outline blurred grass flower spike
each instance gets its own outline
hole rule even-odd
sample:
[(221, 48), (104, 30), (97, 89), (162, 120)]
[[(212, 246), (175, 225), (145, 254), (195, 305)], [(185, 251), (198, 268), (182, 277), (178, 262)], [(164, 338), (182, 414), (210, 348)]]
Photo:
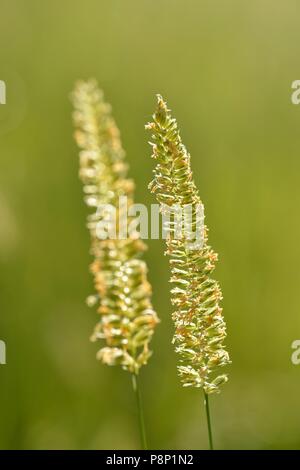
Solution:
[(137, 375), (141, 366), (147, 363), (150, 356), (149, 343), (158, 322), (158, 318), (151, 304), (151, 287), (147, 279), (147, 270), (145, 262), (139, 259), (146, 247), (136, 232), (126, 239), (100, 239), (97, 235), (97, 224), (102, 217), (97, 208), (101, 205), (109, 204), (117, 208), (117, 213), (123, 209), (118, 207), (120, 196), (126, 196), (129, 208), (133, 201), (134, 182), (127, 177), (128, 166), (124, 160), (125, 153), (122, 148), (119, 131), (111, 114), (111, 106), (104, 101), (103, 94), (94, 80), (78, 82), (72, 96), (75, 109), (73, 116), (76, 129), (75, 138), (80, 149), (80, 175), (84, 189), (84, 199), (87, 205), (95, 210), (88, 217), (88, 226), (91, 237), (91, 252), (94, 258), (91, 268), (94, 278), (96, 294), (86, 299), (89, 305), (98, 304), (99, 321), (92, 336), (92, 341), (105, 340), (107, 345), (98, 351), (97, 357), (104, 363), (110, 365), (120, 365), (125, 369)]
[(89, 214), (87, 223), (91, 238), (91, 254), (95, 257), (90, 269), (94, 277), (96, 294), (88, 297), (87, 302), (90, 306), (97, 305), (100, 319), (91, 337), (92, 341), (104, 340), (107, 344), (98, 351), (97, 358), (106, 365), (119, 365), (132, 374), (133, 386), (138, 401), (142, 446), (147, 447), (141, 407), (141, 400), (137, 377), (141, 367), (146, 364), (151, 354), (149, 343), (159, 320), (151, 302), (151, 286), (148, 281), (146, 264), (140, 258), (146, 247), (137, 232), (121, 237), (100, 238), (97, 234), (97, 227), (103, 216), (97, 208), (109, 206), (116, 208), (116, 221), (127, 215), (119, 202), (122, 197), (127, 197), (127, 209), (133, 204), (134, 182), (127, 177), (128, 167), (124, 159), (125, 153), (121, 144), (119, 131), (111, 113), (111, 106), (104, 101), (103, 94), (94, 80), (78, 81), (72, 96), (74, 108), (73, 118), (76, 130), (75, 139), (80, 149), (80, 175), (83, 185), (85, 203), (94, 210)]
[[(183, 386), (203, 388), (208, 406), (207, 395), (221, 391), (219, 386), (227, 381), (227, 375), (218, 373), (219, 368), (225, 366), (230, 362), (228, 353), (225, 348), (226, 328), (222, 313), (222, 309), (219, 304), (222, 298), (222, 294), (219, 285), (211, 276), (217, 256), (208, 244), (207, 227), (203, 225), (203, 238), (201, 246), (191, 249), (190, 240), (184, 229), (181, 238), (174, 237), (174, 230), (170, 224), (167, 229), (167, 249), (166, 254), (170, 256), (171, 276), (170, 282), (174, 285), (171, 291), (171, 300), (175, 310), (173, 317), (175, 324), (175, 332), (173, 340), (180, 363), (178, 370)], [(153, 122), (147, 124), (146, 128), (152, 132), (152, 141), (153, 157), (157, 163), (154, 173), (154, 178), (149, 187), (161, 205), (177, 205), (181, 207), (191, 205), (193, 209), (193, 221), (196, 215), (196, 207), (202, 204), (192, 176), (190, 156), (181, 140), (176, 120), (171, 115), (170, 111), (160, 95), (158, 95), (158, 102), (156, 111), (153, 116)]]

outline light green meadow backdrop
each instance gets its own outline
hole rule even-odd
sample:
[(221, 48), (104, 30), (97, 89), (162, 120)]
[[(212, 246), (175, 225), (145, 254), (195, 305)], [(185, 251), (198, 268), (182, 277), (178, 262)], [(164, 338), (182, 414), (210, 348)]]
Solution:
[[(185, 144), (191, 153), (195, 179), (205, 206), (211, 244), (220, 255), (215, 275), (220, 282), (224, 293), (223, 307), (228, 329), (227, 345), (231, 355), (230, 380), (210, 402), (217, 449), (261, 449), (300, 448), (300, 366), (291, 364), (291, 343), (300, 337), (300, 219), (300, 107), (291, 103), (291, 83), (300, 77), (300, 1), (253, 0), (249, 2), (234, 0), (62, 0), (0, 0), (0, 77), (7, 85), (7, 105), (0, 105), (0, 338), (7, 343), (7, 365), (0, 365), (0, 448), (5, 449), (132, 449), (140, 446), (130, 376), (120, 369), (103, 366), (94, 359), (98, 347), (88, 340), (98, 316), (84, 304), (86, 296), (93, 292), (90, 273), (89, 236), (85, 226), (86, 213), (78, 173), (78, 153), (72, 137), (70, 93), (76, 78), (96, 77), (113, 107), (130, 165), (130, 175), (137, 181), (136, 201), (149, 205), (155, 202), (147, 189), (153, 168), (145, 125), (154, 109), (156, 92), (162, 94), (177, 117)], [(152, 240), (146, 256), (154, 293), (153, 302), (162, 320), (152, 343), (154, 355), (141, 374), (149, 444), (152, 449), (191, 449), (208, 447), (201, 390), (182, 389), (176, 374), (176, 359), (171, 342), (173, 331), (169, 296), (168, 267), (163, 240)]]

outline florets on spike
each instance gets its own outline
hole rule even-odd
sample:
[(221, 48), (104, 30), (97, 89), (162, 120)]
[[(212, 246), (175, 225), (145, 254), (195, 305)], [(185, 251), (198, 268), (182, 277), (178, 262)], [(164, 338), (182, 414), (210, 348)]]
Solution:
[[(192, 249), (187, 235), (184, 231), (180, 239), (174, 236), (174, 232), (169, 227), (165, 227), (168, 233), (166, 253), (170, 256), (171, 282), (174, 286), (171, 291), (171, 300), (174, 307), (173, 319), (175, 323), (175, 332), (173, 340), (180, 364), (178, 368), (179, 375), (184, 386), (202, 387), (207, 394), (219, 391), (219, 386), (227, 380), (227, 375), (217, 373), (219, 367), (225, 366), (230, 362), (228, 353), (225, 349), (224, 342), (226, 335), (226, 328), (220, 304), (222, 297), (219, 285), (211, 276), (217, 256), (208, 244), (207, 233), (207, 227), (204, 225), (202, 245)], [(197, 205), (202, 204), (191, 172), (190, 156), (181, 140), (176, 120), (171, 116), (170, 111), (159, 94), (156, 112), (153, 116), (153, 121), (145, 126), (152, 132), (152, 139), (151, 144), (156, 165), (154, 172), (154, 178), (149, 187), (156, 197), (160, 204), (169, 206), (176, 205), (182, 206), (191, 205), (194, 217)]]
[(75, 138), (80, 150), (80, 175), (83, 185), (85, 203), (94, 210), (88, 217), (88, 226), (91, 237), (91, 253), (94, 257), (91, 269), (97, 294), (88, 297), (87, 302), (90, 306), (97, 304), (100, 318), (91, 339), (105, 341), (107, 345), (98, 352), (97, 357), (104, 363), (110, 365), (119, 365), (133, 373), (137, 373), (142, 365), (146, 364), (151, 354), (149, 344), (155, 327), (159, 320), (151, 304), (151, 287), (147, 279), (147, 268), (145, 262), (139, 259), (146, 247), (136, 233), (129, 235), (123, 239), (101, 239), (97, 234), (97, 226), (102, 216), (97, 209), (101, 206), (110, 205), (116, 208), (116, 220), (120, 219), (119, 197), (127, 196), (127, 209), (133, 204), (134, 183), (127, 177), (128, 167), (124, 159), (125, 153), (121, 144), (119, 131), (111, 114), (111, 107), (104, 100), (103, 94), (94, 80), (78, 82), (71, 98), (75, 108), (73, 116), (76, 129)]

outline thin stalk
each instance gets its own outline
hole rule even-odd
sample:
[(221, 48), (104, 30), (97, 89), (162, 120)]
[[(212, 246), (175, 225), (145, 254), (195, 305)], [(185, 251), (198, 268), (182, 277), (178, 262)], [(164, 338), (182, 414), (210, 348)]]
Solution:
[(212, 432), (210, 415), (209, 402), (208, 396), (204, 391), (204, 401), (206, 413), (207, 423), (208, 433), (210, 450), (212, 450), (214, 449), (213, 444)]
[(138, 375), (133, 373), (132, 375), (132, 379), (133, 389), (135, 393), (138, 413), (139, 425), (140, 434), (141, 446), (143, 450), (147, 450), (147, 444), (145, 426), (144, 420), (142, 403), (141, 394), (140, 390), (139, 385)]

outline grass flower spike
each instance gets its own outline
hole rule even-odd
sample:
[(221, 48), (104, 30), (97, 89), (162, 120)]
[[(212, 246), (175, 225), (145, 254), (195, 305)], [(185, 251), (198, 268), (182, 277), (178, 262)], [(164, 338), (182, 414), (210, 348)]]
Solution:
[(219, 368), (226, 365), (231, 361), (223, 343), (226, 337), (226, 328), (222, 313), (222, 309), (219, 304), (222, 298), (221, 290), (218, 284), (211, 276), (217, 256), (208, 244), (207, 229), (204, 223), (200, 243), (194, 231), (195, 225), (198, 221), (198, 208), (203, 206), (193, 179), (190, 160), (190, 156), (181, 140), (176, 120), (171, 117), (170, 111), (160, 95), (158, 95), (158, 103), (156, 111), (153, 116), (153, 121), (145, 126), (152, 132), (152, 141), (153, 157), (157, 163), (154, 173), (154, 178), (149, 187), (161, 205), (161, 212), (166, 211), (165, 207), (178, 207), (183, 209), (188, 205), (191, 209), (188, 227), (181, 230), (181, 237), (176, 236), (176, 215), (164, 225), (167, 235), (167, 253), (170, 257), (171, 275), (170, 281), (174, 286), (171, 291), (171, 300), (174, 307), (173, 319), (175, 324), (175, 332), (173, 340), (179, 359), (178, 370), (183, 386), (190, 387), (202, 388), (204, 392), (204, 401), (206, 412), (210, 449), (213, 449), (213, 443), (208, 395), (220, 391), (220, 385), (227, 381), (227, 374), (219, 374)]
[[(184, 230), (181, 238), (174, 237), (174, 232), (168, 228), (167, 247), (167, 253), (170, 257), (171, 281), (174, 287), (171, 291), (172, 303), (175, 308), (173, 315), (175, 326), (174, 342), (180, 361), (178, 368), (179, 375), (184, 386), (202, 387), (206, 394), (218, 392), (221, 384), (227, 382), (227, 375), (218, 373), (219, 368), (229, 363), (229, 356), (223, 343), (226, 336), (226, 328), (219, 303), (222, 298), (221, 290), (218, 284), (211, 276), (217, 257), (207, 242), (207, 229), (204, 225), (202, 247), (190, 249), (190, 241)], [(172, 117), (163, 98), (159, 95), (157, 109), (153, 117), (153, 121), (145, 126), (152, 131), (152, 139), (153, 157), (157, 163), (154, 173), (154, 178), (149, 187), (156, 195), (158, 201), (162, 204), (183, 206), (192, 205), (194, 218), (196, 209), (201, 202), (191, 171), (190, 156), (182, 143), (176, 120)]]
[(92, 336), (93, 341), (105, 341), (106, 345), (99, 350), (97, 357), (104, 363), (110, 365), (120, 365), (125, 369), (136, 375), (150, 357), (149, 343), (153, 334), (158, 318), (151, 304), (151, 287), (148, 281), (146, 264), (140, 258), (146, 247), (136, 232), (124, 239), (116, 238), (100, 239), (97, 235), (97, 226), (103, 216), (98, 210), (100, 205), (111, 205), (117, 209), (117, 221), (123, 208), (119, 206), (119, 198), (127, 196), (128, 208), (133, 202), (134, 182), (127, 177), (128, 168), (124, 158), (125, 154), (121, 144), (119, 131), (111, 114), (111, 106), (104, 101), (103, 94), (94, 80), (78, 82), (72, 96), (74, 108), (75, 139), (80, 149), (80, 177), (83, 183), (85, 203), (94, 210), (88, 217), (88, 226), (91, 237), (91, 252), (94, 258), (91, 268), (94, 278), (96, 294), (89, 297), (87, 301), (89, 305), (97, 304), (100, 319)]

